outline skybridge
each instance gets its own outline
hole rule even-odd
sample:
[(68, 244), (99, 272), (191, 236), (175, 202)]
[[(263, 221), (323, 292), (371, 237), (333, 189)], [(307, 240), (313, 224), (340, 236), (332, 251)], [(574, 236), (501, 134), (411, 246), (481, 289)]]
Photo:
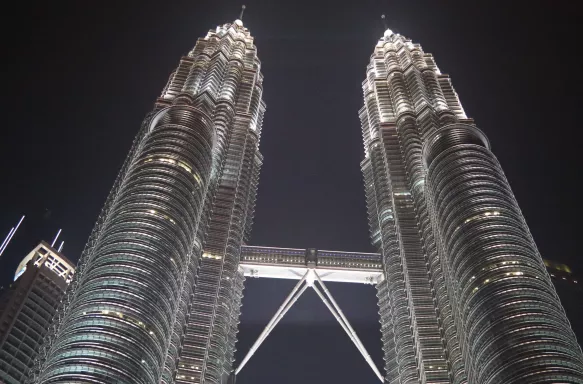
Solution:
[(279, 308), (241, 362), (228, 379), (228, 384), (234, 384), (237, 375), (246, 364), (274, 328), (300, 297), (308, 288), (312, 288), (342, 327), (380, 381), (384, 383), (384, 378), (374, 363), (372, 359), (325, 284), (329, 281), (336, 282), (376, 284), (383, 280), (382, 259), (380, 254), (321, 250), (310, 248), (306, 249), (266, 247), (258, 246), (242, 246), (239, 269), (246, 277), (257, 278), (296, 279), (298, 282)]
[(240, 267), (246, 277), (258, 278), (301, 279), (309, 269), (316, 271), (323, 281), (374, 284), (382, 281), (383, 277), (381, 255), (376, 253), (346, 252), (311, 249), (281, 248), (254, 246), (243, 246), (240, 259)]

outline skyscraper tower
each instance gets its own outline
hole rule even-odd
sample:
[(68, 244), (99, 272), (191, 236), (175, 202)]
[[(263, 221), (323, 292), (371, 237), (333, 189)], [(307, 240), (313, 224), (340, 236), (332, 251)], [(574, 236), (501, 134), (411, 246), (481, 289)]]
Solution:
[(562, 382), (583, 383), (583, 356), (514, 196), (485, 136), (466, 115), (447, 75), (441, 74), (432, 57), (408, 39), (387, 29), (375, 48), (363, 83), (364, 106), (360, 111), (366, 157), (361, 165), (364, 176), (372, 242), (382, 255), (385, 280), (377, 284), (387, 383), (464, 383), (481, 384)]
[(19, 264), (14, 279), (14, 283), (6, 290), (0, 291), (0, 383), (15, 384), (22, 383), (35, 358), (39, 346), (42, 342), (67, 286), (71, 280), (75, 271), (74, 265), (61, 252), (42, 240)]
[[(238, 257), (242, 241), (249, 232), (261, 159), (258, 146), (265, 105), (262, 100), (262, 77), (253, 38), (240, 19), (210, 31), (178, 65), (152, 111), (147, 116), (111, 192), (80, 260), (76, 274), (31, 376), (33, 383), (110, 383), (155, 384), (172, 381), (179, 355), (181, 366), (188, 360), (188, 378), (192, 383), (202, 375), (221, 378), (224, 364), (230, 364), (233, 355), (242, 287), (242, 275), (238, 274)], [(195, 279), (199, 268), (197, 286)]]

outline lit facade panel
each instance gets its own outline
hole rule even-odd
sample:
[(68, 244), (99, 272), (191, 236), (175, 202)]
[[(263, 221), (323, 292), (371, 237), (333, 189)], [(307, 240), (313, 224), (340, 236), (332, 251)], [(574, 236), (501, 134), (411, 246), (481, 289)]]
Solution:
[(448, 76), (441, 73), (430, 55), (404, 37), (387, 30), (375, 48), (363, 83), (364, 105), (360, 112), (366, 156), (361, 165), (365, 182), (371, 241), (383, 255), (384, 280), (377, 285), (387, 383), (472, 383), (583, 382), (583, 357), (509, 186), (483, 135), (466, 116)]
[[(191, 321), (206, 314), (193, 301), (197, 294), (195, 283), (205, 281), (215, 268), (199, 262), (204, 255), (211, 254), (221, 273), (211, 284), (216, 307), (226, 301), (230, 303), (231, 313), (211, 311), (209, 343), (222, 351), (203, 354), (202, 368), (209, 376), (208, 382), (215, 382), (211, 366), (216, 363), (216, 353), (223, 353), (226, 360), (232, 360), (236, 331), (231, 330), (219, 335), (212, 324), (237, 324), (243, 277), (238, 275), (238, 249), (246, 232), (245, 220), (252, 215), (261, 156), (257, 150), (265, 106), (262, 101), (262, 77), (252, 37), (240, 20), (211, 30), (179, 64), (157, 102), (154, 111), (147, 116), (81, 258), (78, 270), (51, 334), (31, 375), (31, 383), (96, 382), (148, 383), (171, 382), (179, 375), (181, 357), (197, 352), (182, 343), (188, 339)], [(228, 286), (224, 277), (231, 272), (236, 283)], [(200, 379), (190, 375), (188, 383)]]
[(25, 381), (28, 369), (32, 367), (38, 349), (44, 338), (61, 299), (75, 271), (73, 264), (64, 256), (45, 242), (40, 242), (22, 261), (16, 270), (15, 281), (0, 297), (0, 381), (9, 384), (18, 384)]

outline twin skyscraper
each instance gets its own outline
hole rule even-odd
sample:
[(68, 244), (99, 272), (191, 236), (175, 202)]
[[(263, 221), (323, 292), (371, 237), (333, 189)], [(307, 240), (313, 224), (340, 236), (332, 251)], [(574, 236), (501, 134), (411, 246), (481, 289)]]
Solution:
[[(29, 383), (130, 383), (134, 384), (185, 383), (218, 384), (233, 380), (233, 363), (245, 272), (238, 265), (252, 226), (259, 172), (262, 162), (259, 145), (264, 112), (261, 66), (251, 34), (240, 19), (210, 31), (179, 64), (142, 125), (82, 255), (74, 277), (30, 375)], [(440, 73), (432, 56), (403, 36), (387, 30), (376, 45), (363, 84), (364, 106), (360, 111), (365, 152), (362, 163), (372, 243), (381, 255), (382, 275), (376, 283), (385, 363), (384, 383), (446, 383), (493, 384), (530, 383), (583, 383), (583, 355), (499, 162), (492, 153), (487, 138), (465, 114), (448, 76)]]

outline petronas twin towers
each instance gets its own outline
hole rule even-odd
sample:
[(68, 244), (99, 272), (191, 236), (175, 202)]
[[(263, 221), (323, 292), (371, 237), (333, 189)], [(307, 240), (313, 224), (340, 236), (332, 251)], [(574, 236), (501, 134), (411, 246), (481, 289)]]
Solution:
[(447, 75), (441, 74), (431, 55), (403, 36), (387, 30), (374, 49), (363, 86), (364, 106), (360, 111), (365, 151), (363, 167), (371, 237), (379, 255), (320, 252), (305, 252), (244, 246), (250, 234), (262, 157), (258, 149), (264, 112), (261, 66), (252, 37), (240, 19), (210, 31), (178, 65), (137, 136), (79, 262), (78, 269), (29, 378), (29, 383), (234, 383), (233, 362), (245, 276), (256, 276), (276, 264), (299, 270), (305, 260), (306, 276), (312, 272), (323, 285), (325, 272), (315, 272), (317, 267), (340, 273), (370, 273), (376, 267), (379, 273), (363, 280), (376, 284), (385, 364), (384, 383), (458, 383), (481, 384), (533, 383), (583, 383), (583, 356), (507, 180), (484, 135), (465, 114)]

